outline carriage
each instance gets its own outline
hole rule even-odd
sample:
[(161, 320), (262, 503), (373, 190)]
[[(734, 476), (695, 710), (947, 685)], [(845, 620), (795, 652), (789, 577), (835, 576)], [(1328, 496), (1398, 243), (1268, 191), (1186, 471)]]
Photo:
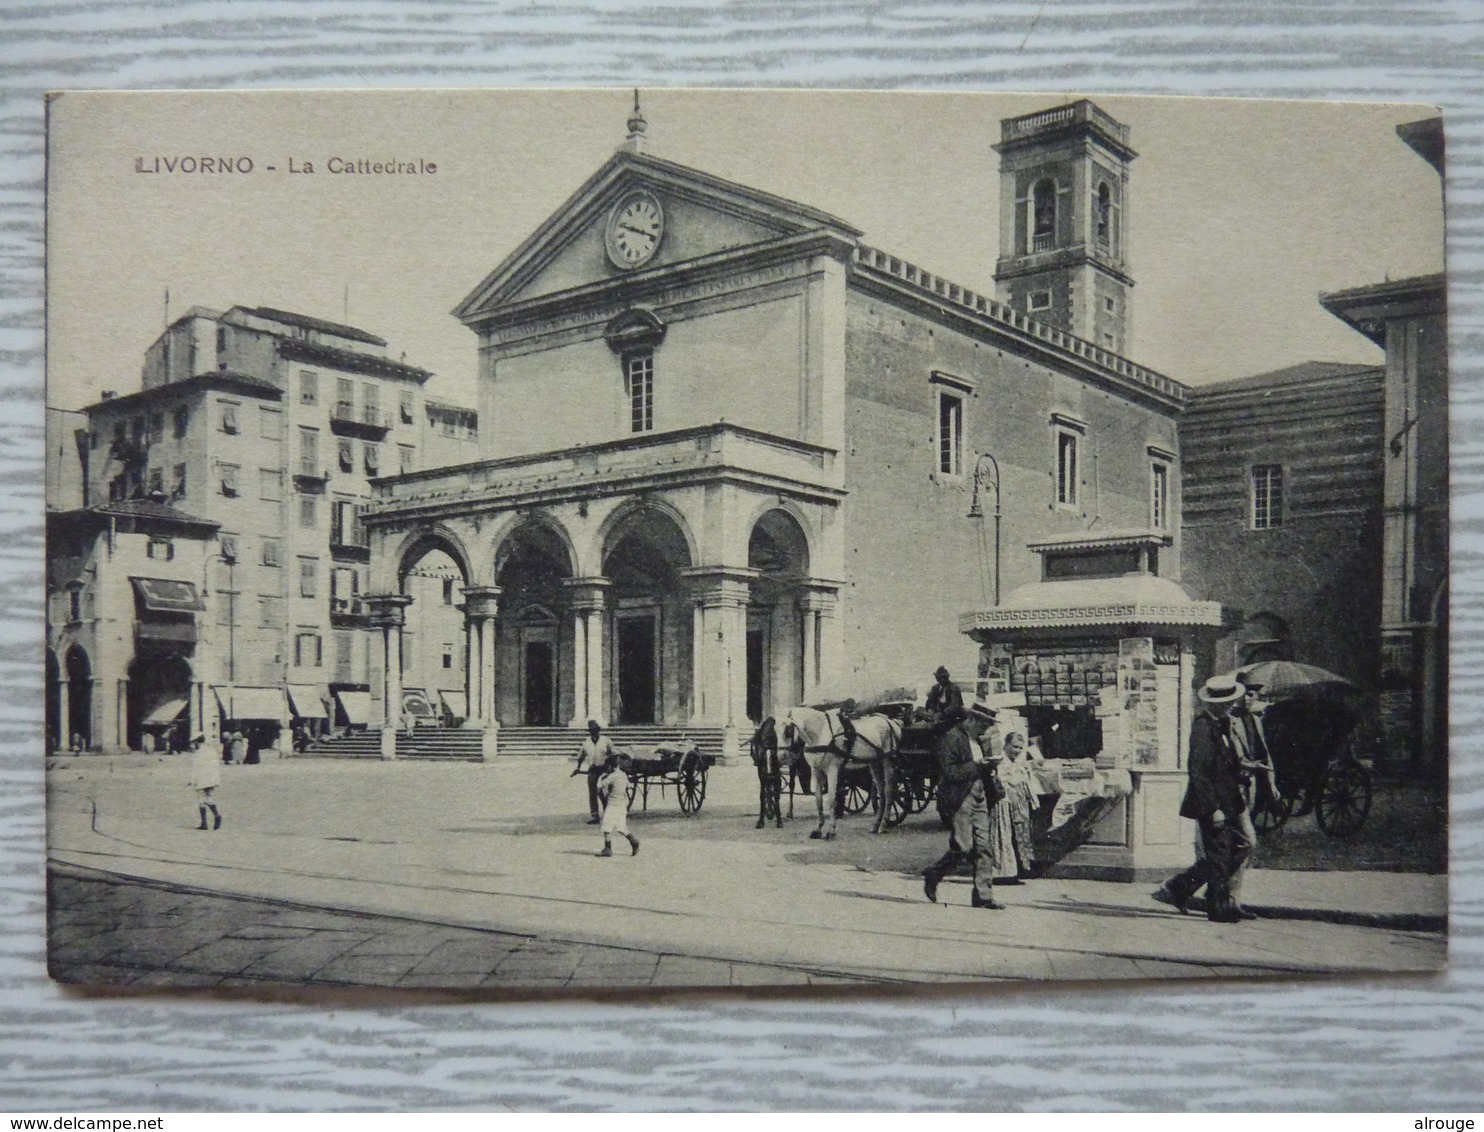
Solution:
[(1356, 691), (1349, 682), (1324, 670), (1291, 662), (1270, 662), (1238, 671), (1264, 684), (1264, 694), (1273, 699), (1263, 713), (1263, 724), (1272, 756), (1280, 800), (1274, 799), (1262, 774), (1256, 776), (1252, 810), (1254, 824), (1260, 834), (1278, 829), (1292, 817), (1314, 813), (1319, 828), (1330, 838), (1345, 839), (1359, 832), (1368, 817), (1373, 797), (1372, 773), (1360, 755), (1356, 730), (1359, 719), (1347, 701)]
[(668, 744), (662, 743), (653, 748), (651, 755), (645, 756), (624, 752), (629, 760), (629, 777), (628, 800), (631, 808), (636, 795), (641, 799), (641, 808), (646, 811), (651, 788), (658, 789), (663, 799), (667, 788), (673, 788), (682, 813), (689, 815), (697, 814), (705, 801), (708, 773), (715, 761), (715, 756), (704, 753), (693, 743)]
[[(912, 708), (909, 704), (897, 715), (898, 705), (888, 705), (881, 713), (893, 716), (902, 723), (902, 735), (894, 762), (892, 797), (887, 816), (887, 825), (897, 825), (910, 816), (924, 811), (935, 800), (939, 774), (939, 766), (934, 750), (936, 731), (934, 724), (911, 720)], [(874, 812), (878, 805), (870, 773), (865, 767), (846, 769), (842, 777), (842, 813), (854, 815), (870, 809)]]

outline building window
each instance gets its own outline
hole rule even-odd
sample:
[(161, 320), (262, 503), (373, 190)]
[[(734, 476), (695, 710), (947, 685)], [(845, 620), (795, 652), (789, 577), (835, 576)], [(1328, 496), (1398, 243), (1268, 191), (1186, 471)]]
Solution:
[(1113, 231), (1111, 190), (1107, 182), (1099, 182), (1094, 201), (1095, 229), (1096, 242), (1101, 249), (1111, 251), (1113, 243), (1112, 236)]
[(154, 560), (163, 561), (171, 561), (174, 557), (174, 546), (172, 541), (168, 539), (151, 538), (147, 545), (147, 557)]
[(1169, 479), (1170, 465), (1162, 461), (1153, 461), (1151, 465), (1150, 500), (1150, 526), (1158, 531), (1169, 528)]
[(379, 447), (372, 443), (365, 443), (364, 448), (364, 462), (365, 474), (369, 477), (379, 476)]
[(71, 622), (80, 622), (82, 618), (82, 592), (80, 588), (74, 587), (68, 590), (68, 617)]
[(235, 434), (239, 433), (238, 414), (238, 406), (230, 403), (221, 403), (221, 431), (230, 434)]
[(1055, 502), (1058, 507), (1075, 508), (1080, 504), (1080, 451), (1086, 428), (1085, 424), (1073, 418), (1054, 412), (1052, 418), (1055, 443)]
[(331, 612), (348, 614), (355, 612), (359, 590), (358, 575), (352, 567), (337, 567), (331, 573)]
[(630, 408), (630, 428), (633, 433), (651, 431), (653, 427), (653, 354), (647, 351), (628, 355), (624, 359), (625, 386)]
[(229, 565), (235, 564), (237, 557), (237, 536), (223, 534), (218, 537), (219, 549), (219, 555), (224, 562)]
[(219, 356), (227, 352), (228, 345), (228, 333), (227, 328), (219, 326), (216, 331), (216, 351)]
[(1051, 309), (1051, 292), (1047, 290), (1031, 291), (1028, 296), (1028, 310), (1032, 312), (1045, 311)]
[(1030, 230), (1030, 250), (1034, 252), (1052, 249), (1055, 245), (1057, 212), (1056, 185), (1050, 178), (1038, 181), (1033, 188), (1031, 199)]
[(336, 402), (334, 412), (335, 418), (343, 420), (355, 420), (354, 382), (349, 379), (343, 378), (336, 378)]
[(163, 469), (158, 467), (153, 467), (148, 470), (147, 490), (150, 495), (158, 494), (164, 495), (163, 480)]
[(407, 474), (414, 471), (414, 447), (407, 445), (398, 445), (399, 465), (399, 474)]
[(280, 501), (282, 497), (282, 472), (277, 469), (260, 469), (260, 491), (259, 498), (264, 501)]
[(260, 596), (259, 600), (260, 608), (260, 627), (274, 629), (278, 628), (284, 624), (283, 599), (277, 596)]
[(948, 476), (961, 476), (963, 472), (964, 399), (959, 394), (942, 389), (938, 389), (937, 469), (940, 474)]
[(318, 404), (318, 390), (319, 386), (317, 373), (310, 371), (302, 371), (300, 375), (300, 402), (303, 405), (313, 406)]
[(148, 422), (148, 443), (152, 444), (160, 442), (164, 435), (164, 417), (162, 413), (155, 413), (150, 415)]
[(337, 446), (337, 461), (340, 472), (352, 473), (355, 467), (353, 442), (345, 439), (340, 439)]
[(262, 565), (268, 567), (279, 567), (281, 563), (281, 544), (278, 538), (264, 538), (262, 543), (261, 558)]
[(414, 420), (414, 405), (413, 394), (409, 391), (405, 391), (400, 394), (399, 403), (399, 413), (401, 422), (405, 424), (412, 424)]
[(1115, 301), (1112, 297), (1105, 297), (1103, 300), (1104, 311), (1110, 315), (1115, 313), (1116, 306)]
[(172, 498), (183, 498), (187, 491), (187, 463), (178, 463), (173, 466), (173, 475)]
[(220, 485), (220, 491), (223, 496), (230, 497), (236, 497), (239, 493), (239, 467), (235, 465), (222, 464), (218, 466)]
[(260, 428), (259, 433), (261, 438), (276, 441), (281, 440), (282, 415), (279, 409), (259, 407), (259, 415)]
[(313, 477), (319, 475), (318, 442), (318, 430), (310, 428), (300, 428), (300, 475)]
[(300, 527), (306, 529), (314, 529), (317, 525), (317, 496), (311, 495), (301, 495), (300, 500)]
[(442, 601), (444, 605), (452, 605), (454, 601), (454, 579), (445, 577), (442, 581)]
[(453, 665), (453, 647), (451, 643), (445, 642), (442, 649), (442, 668), (446, 670), (452, 669)]
[(1281, 465), (1254, 465), (1251, 469), (1251, 512), (1252, 530), (1262, 530), (1280, 527), (1283, 522), (1283, 469)]
[(375, 384), (364, 383), (362, 388), (363, 394), (363, 422), (370, 425), (381, 425), (379, 406), (379, 389)]
[(173, 437), (178, 440), (187, 437), (189, 418), (189, 408), (185, 406), (179, 406), (172, 411)]
[(300, 667), (320, 667), (322, 663), (322, 640), (319, 634), (315, 632), (300, 632), (295, 634), (295, 666)]
[(360, 519), (360, 508), (354, 501), (336, 500), (332, 514), (331, 544), (343, 546), (369, 546), (366, 533)]
[(300, 558), (299, 563), (299, 592), (301, 597), (308, 598), (313, 598), (317, 596), (317, 560), (313, 558)]

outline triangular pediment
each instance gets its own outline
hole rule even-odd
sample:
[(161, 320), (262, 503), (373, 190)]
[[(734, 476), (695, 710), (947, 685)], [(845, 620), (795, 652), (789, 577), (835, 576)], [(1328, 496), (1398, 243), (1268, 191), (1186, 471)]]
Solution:
[[(619, 151), (464, 299), (452, 313), (465, 322), (473, 322), (502, 308), (577, 289), (654, 272), (728, 252), (765, 245), (809, 232), (826, 231), (853, 242), (861, 231), (821, 211), (649, 155)], [(632, 201), (636, 194), (647, 194), (660, 206), (659, 241), (639, 266), (621, 268), (610, 254), (609, 229), (621, 207)]]

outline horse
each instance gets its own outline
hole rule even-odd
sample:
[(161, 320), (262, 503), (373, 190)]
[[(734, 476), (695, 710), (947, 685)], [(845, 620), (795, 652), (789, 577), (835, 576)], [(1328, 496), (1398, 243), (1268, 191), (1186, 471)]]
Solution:
[(887, 819), (887, 801), (891, 796), (894, 757), (899, 746), (901, 727), (899, 723), (883, 715), (869, 714), (846, 725), (838, 709), (822, 709), (800, 706), (791, 709), (786, 718), (783, 739), (792, 745), (801, 742), (813, 781), (819, 825), (810, 835), (811, 839), (834, 839), (839, 807), (831, 804), (827, 818), (824, 800), (826, 789), (833, 799), (840, 791), (840, 772), (848, 762), (866, 763), (869, 767), (880, 804), (873, 833), (880, 833)]
[(769, 818), (775, 819), (778, 828), (782, 828), (781, 799), (782, 767), (779, 760), (778, 737), (775, 718), (769, 717), (762, 721), (750, 740), (750, 753), (758, 774), (759, 786), (759, 814), (755, 828), (762, 829)]

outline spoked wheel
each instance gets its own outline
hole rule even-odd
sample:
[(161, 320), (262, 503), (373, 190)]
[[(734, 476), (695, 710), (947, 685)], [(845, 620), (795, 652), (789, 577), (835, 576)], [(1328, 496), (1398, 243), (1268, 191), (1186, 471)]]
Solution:
[(1372, 785), (1370, 773), (1363, 765), (1351, 758), (1344, 758), (1330, 764), (1315, 807), (1317, 821), (1321, 829), (1329, 836), (1343, 839), (1355, 835), (1363, 826), (1372, 804)]
[(707, 768), (705, 762), (698, 758), (687, 758), (682, 766), (677, 785), (677, 791), (682, 812), (688, 815), (697, 813), (701, 809), (706, 794)]
[(933, 783), (927, 778), (917, 778), (912, 781), (913, 789), (912, 794), (913, 806), (912, 813), (920, 813), (926, 810), (934, 795)]
[(1264, 784), (1259, 783), (1251, 815), (1255, 829), (1260, 835), (1274, 831), (1285, 825), (1293, 813), (1295, 803), (1292, 794), (1285, 795), (1276, 802)]
[(915, 805), (915, 793), (912, 780), (904, 777), (893, 778), (890, 804), (887, 811), (886, 824), (890, 826), (900, 825), (908, 816), (918, 811)]
[(873, 792), (870, 785), (856, 782), (846, 782), (841, 792), (842, 807), (845, 814), (857, 815), (863, 812), (873, 804)]

